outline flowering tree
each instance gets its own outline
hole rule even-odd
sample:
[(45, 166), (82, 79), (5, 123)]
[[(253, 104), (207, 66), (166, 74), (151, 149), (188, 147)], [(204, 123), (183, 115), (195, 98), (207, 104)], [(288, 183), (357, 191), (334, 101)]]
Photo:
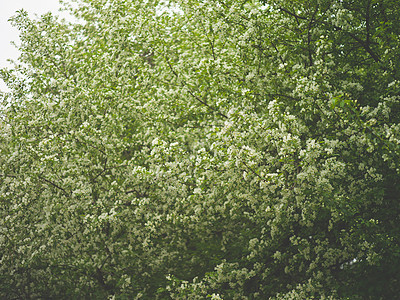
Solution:
[(399, 294), (400, 234), (398, 225), (400, 213), (400, 143), (399, 106), (400, 34), (398, 1), (303, 0), (293, 1), (182, 0), (178, 1), (77, 0), (69, 9), (78, 21), (69, 23), (49, 14), (32, 21), (22, 10), (11, 20), (21, 33), (21, 56), (12, 69), (0, 73), (12, 92), (2, 95), (0, 134), (0, 297), (10, 299), (32, 298), (155, 299), (320, 299), (391, 299)]

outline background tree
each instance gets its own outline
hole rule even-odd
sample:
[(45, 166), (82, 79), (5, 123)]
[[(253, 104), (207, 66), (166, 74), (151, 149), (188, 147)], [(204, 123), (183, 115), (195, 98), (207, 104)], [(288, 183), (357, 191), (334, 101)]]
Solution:
[(0, 296), (6, 298), (83, 298), (204, 299), (303, 299), (307, 298), (356, 299), (391, 299), (399, 294), (399, 164), (399, 57), (398, 1), (336, 1), (332, 0), (266, 1), (167, 1), (79, 0), (71, 12), (80, 22), (68, 23), (49, 14), (31, 21), (22, 10), (12, 20), (21, 32), (21, 57), (12, 70), (1, 70), (11, 92), (3, 95), (0, 148), (1, 262)]

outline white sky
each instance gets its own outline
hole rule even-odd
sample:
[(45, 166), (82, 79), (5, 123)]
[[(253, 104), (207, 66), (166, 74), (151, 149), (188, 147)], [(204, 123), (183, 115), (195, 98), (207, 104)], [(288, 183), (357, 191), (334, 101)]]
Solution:
[[(6, 59), (11, 59), (15, 60), (19, 57), (19, 53), (14, 46), (10, 44), (12, 40), (19, 44), (18, 30), (11, 26), (11, 25), (8, 21), (9, 18), (14, 15), (17, 10), (24, 9), (28, 12), (30, 17), (35, 17), (35, 15), (41, 15), (50, 11), (56, 14), (61, 15), (58, 11), (60, 7), (58, 0), (0, 0), (0, 68), (10, 66)], [(5, 91), (6, 89), (3, 81), (0, 78), (0, 90)], [(63, 12), (62, 16), (66, 16)]]

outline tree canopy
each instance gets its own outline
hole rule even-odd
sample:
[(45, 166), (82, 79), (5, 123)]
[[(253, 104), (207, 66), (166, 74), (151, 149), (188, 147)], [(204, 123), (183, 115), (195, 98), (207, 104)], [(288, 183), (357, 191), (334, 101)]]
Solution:
[(11, 92), (1, 94), (0, 127), (0, 298), (11, 299), (364, 299), (393, 299), (400, 294), (400, 29), (400, 2), (396, 0), (170, 0), (70, 0), (63, 4), (77, 20), (69, 23), (49, 13), (38, 19), (31, 19), (21, 10), (10, 20), (20, 31), (21, 55), (12, 68), (0, 71)]

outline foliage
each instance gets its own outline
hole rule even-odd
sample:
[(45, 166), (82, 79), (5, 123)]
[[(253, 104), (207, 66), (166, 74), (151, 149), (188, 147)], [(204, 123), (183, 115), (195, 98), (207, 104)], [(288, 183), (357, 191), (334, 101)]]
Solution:
[(10, 299), (46, 298), (55, 299), (298, 299), (393, 299), (399, 294), (400, 242), (400, 159), (400, 77), (400, 6), (397, 0), (299, 0), (295, 1), (277, 0), (252, 1), (214, 0), (141, 1), (127, 0), (75, 0), (69, 9), (76, 19), (72, 24), (47, 13), (37, 20), (29, 19), (22, 10), (11, 20), (21, 34), (21, 56), (12, 69), (0, 71), (12, 92), (2, 94), (0, 145), (0, 297)]

